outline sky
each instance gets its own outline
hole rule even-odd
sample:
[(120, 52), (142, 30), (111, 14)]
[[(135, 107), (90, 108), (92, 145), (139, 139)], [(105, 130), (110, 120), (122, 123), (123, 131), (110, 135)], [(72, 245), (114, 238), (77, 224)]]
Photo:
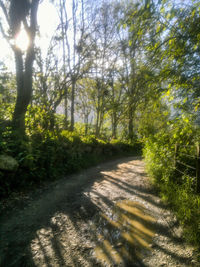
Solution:
[[(39, 6), (37, 19), (38, 17), (38, 23), (40, 31), (40, 40), (38, 37), (36, 40), (36, 44), (41, 47), (44, 51), (47, 50), (49, 44), (50, 38), (53, 34), (56, 29), (58, 20), (58, 15), (55, 8), (48, 0), (44, 0)], [(3, 61), (6, 65), (9, 71), (13, 71), (15, 70), (14, 61), (14, 57), (13, 53), (6, 40), (0, 34), (0, 61)], [(22, 30), (21, 34), (17, 41), (17, 42), (22, 49), (27, 45), (28, 40), (26, 36), (25, 31)], [(2, 13), (0, 13), (1, 18), (2, 17)]]
[[(54, 6), (50, 2), (49, 0), (43, 0), (39, 6), (38, 13), (38, 23), (40, 30), (40, 38), (37, 37), (36, 41), (36, 45), (40, 47), (41, 47), (42, 51), (47, 51), (51, 37), (55, 31), (58, 24), (58, 15), (56, 10)], [(0, 61), (3, 61), (6, 65), (9, 71), (15, 72), (14, 57), (13, 53), (6, 40), (0, 35)], [(23, 32), (22, 30), (21, 36), (22, 36), (18, 41), (19, 45), (23, 48), (27, 43), (28, 41), (25, 35), (25, 31)], [(177, 2), (184, 3), (188, 3), (193, 0), (177, 0)], [(70, 11), (71, 1), (71, 0), (67, 0), (67, 7)], [(0, 9), (0, 18), (4, 17), (3, 16), (3, 15)], [(93, 0), (95, 4), (95, 2), (97, 0)]]
[(38, 12), (38, 23), (40, 30), (41, 37), (37, 44), (44, 49), (47, 48), (48, 48), (49, 43), (49, 39), (53, 34), (55, 31), (58, 24), (58, 15), (56, 10), (55, 7), (46, 0), (47, 1), (44, 1), (40, 4)]

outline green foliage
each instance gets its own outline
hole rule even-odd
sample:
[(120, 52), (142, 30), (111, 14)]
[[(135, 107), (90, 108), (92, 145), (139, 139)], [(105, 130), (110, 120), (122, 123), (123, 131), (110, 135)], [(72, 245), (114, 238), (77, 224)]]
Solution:
[(0, 124), (2, 120), (3, 121), (10, 120), (12, 116), (12, 113), (14, 109), (15, 93), (15, 84), (14, 75), (8, 72), (7, 68), (5, 66), (1, 61), (0, 63)]
[(191, 192), (189, 183), (185, 183), (181, 185), (178, 185), (171, 182), (172, 183), (164, 184), (160, 184), (161, 194), (164, 200), (171, 204), (176, 213), (179, 220), (184, 227), (184, 229), (185, 237), (192, 243), (199, 246), (200, 234), (200, 196), (196, 195), (192, 192)]
[(199, 131), (191, 119), (185, 115), (183, 115), (179, 118), (177, 118), (168, 122), (167, 127), (163, 128), (158, 132), (145, 138), (145, 145), (143, 151), (145, 158), (147, 172), (148, 172), (154, 183), (159, 189), (164, 200), (171, 204), (178, 218), (183, 225), (185, 230), (185, 234), (188, 240), (200, 246), (199, 239), (200, 241), (200, 229), (199, 225), (200, 217), (200, 196), (196, 194), (196, 184), (195, 173), (180, 165), (175, 165), (178, 169), (185, 173), (185, 175), (180, 174), (174, 167), (175, 148), (175, 144), (178, 143), (179, 147), (177, 159), (187, 164), (195, 167), (195, 159), (185, 156), (188, 154), (195, 157), (195, 143), (199, 138)]
[(5, 172), (0, 174), (0, 180), (1, 196), (9, 194), (11, 191), (25, 187), (30, 187), (34, 184), (41, 183), (46, 180), (58, 179), (60, 176), (72, 173), (93, 165), (103, 160), (109, 159), (117, 156), (138, 154), (140, 150), (140, 144), (131, 145), (129, 144), (125, 144), (121, 141), (110, 143), (97, 138), (93, 135), (81, 136), (77, 133), (64, 130), (61, 133), (53, 131), (39, 131), (36, 127), (36, 131), (31, 135), (27, 136), (25, 140), (18, 142), (16, 137), (14, 137), (12, 132), (4, 133), (3, 141), (1, 145), (2, 152), (15, 158), (19, 164), (18, 170), (10, 176)]
[[(170, 166), (171, 162), (166, 161), (167, 158), (165, 154), (167, 150), (168, 149), (164, 146), (163, 145), (161, 149), (161, 139), (159, 144), (156, 143), (151, 140), (147, 140), (143, 151), (144, 152), (146, 165), (147, 171), (150, 175), (150, 177), (154, 178), (156, 181), (157, 182), (161, 182), (164, 178), (164, 180), (168, 179), (168, 171), (171, 169), (167, 168)], [(165, 161), (162, 160), (166, 159), (165, 160)]]
[[(43, 59), (41, 51), (36, 51), (37, 65), (34, 71), (33, 80), (33, 96), (25, 116), (26, 128), (26, 136), (23, 140), (11, 126), (4, 123), (12, 119), (16, 94), (16, 84), (13, 75), (8, 72), (4, 64), (0, 63), (0, 154), (5, 154), (13, 157), (19, 162), (19, 167), (16, 173), (9, 174), (0, 171), (0, 193), (4, 195), (15, 189), (53, 179), (76, 171), (117, 155), (127, 155), (140, 154), (142, 144), (138, 142), (138, 135), (144, 144), (143, 152), (145, 157), (147, 170), (156, 185), (160, 187), (163, 198), (170, 202), (176, 211), (179, 218), (186, 227), (189, 239), (197, 243), (200, 238), (200, 216), (199, 212), (200, 198), (195, 193), (195, 180), (190, 178), (195, 174), (188, 170), (183, 176), (174, 170), (175, 144), (179, 143), (179, 152), (178, 159), (194, 167), (194, 161), (183, 154), (195, 155), (194, 144), (199, 141), (200, 131), (197, 122), (199, 118), (200, 96), (199, 84), (200, 54), (200, 12), (199, 1), (196, 0), (182, 8), (180, 3), (172, 3), (168, 0), (158, 1), (147, 1), (123, 1), (117, 4), (103, 3), (98, 9), (94, 8), (96, 21), (87, 27), (87, 32), (81, 32), (82, 38), (72, 53), (79, 49), (81, 63), (66, 70), (74, 55), (63, 54), (63, 67), (60, 61), (61, 54), (56, 55), (63, 39), (59, 28), (47, 53), (47, 58)], [(67, 130), (69, 118), (56, 113), (63, 103), (69, 110), (70, 105), (74, 100), (75, 110), (70, 110), (79, 118), (75, 125), (73, 132)], [(72, 96), (72, 81), (76, 76), (75, 100)], [(178, 166), (181, 171), (185, 172), (184, 167)], [(70, 50), (66, 46), (65, 53)]]
[(53, 130), (59, 128), (61, 128), (63, 123), (63, 118), (60, 114), (55, 114), (48, 106), (42, 105), (34, 105), (30, 106), (29, 104), (25, 119), (26, 127), (27, 134), (30, 135), (37, 133), (44, 133), (45, 136), (45, 131)]

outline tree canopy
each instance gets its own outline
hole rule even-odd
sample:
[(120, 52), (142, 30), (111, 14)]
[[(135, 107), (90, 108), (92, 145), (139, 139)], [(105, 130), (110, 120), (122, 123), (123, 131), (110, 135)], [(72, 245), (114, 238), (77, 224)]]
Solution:
[[(177, 155), (177, 143), (179, 147), (179, 161), (184, 160), (185, 164), (195, 166), (195, 160), (184, 158), (183, 154), (199, 159), (196, 155), (200, 134), (200, 4), (199, 0), (187, 1), (153, 0), (132, 1), (74, 0), (69, 1), (63, 0), (56, 1), (0, 0), (0, 36), (7, 41), (9, 51), (13, 53), (13, 64), (15, 64), (15, 72), (10, 68), (9, 59), (0, 58), (0, 154), (12, 156), (19, 161), (19, 172), (26, 182), (27, 172), (33, 177), (53, 176), (64, 171), (70, 172), (81, 166), (88, 166), (96, 156), (109, 155), (143, 147), (148, 170), (158, 184), (165, 183), (167, 190), (178, 187), (180, 200), (184, 192), (195, 197), (199, 194), (198, 183), (195, 179), (187, 179), (196, 175), (190, 171), (181, 168), (182, 175), (178, 175), (172, 163)], [(41, 33), (41, 20), (37, 19), (41, 6), (48, 12), (47, 2), (53, 8), (55, 16), (55, 31)], [(29, 43), (25, 49), (18, 41), (23, 31)], [(0, 179), (0, 184), (6, 191), (10, 185)], [(180, 178), (171, 185), (173, 175)], [(195, 225), (196, 237), (199, 233), (199, 226)], [(187, 214), (188, 220), (192, 222), (192, 216)], [(25, 43), (25, 37), (21, 37), (21, 43)], [(44, 20), (51, 19), (44, 14)], [(10, 177), (10, 184), (16, 185)], [(184, 220), (184, 213), (179, 216)], [(196, 212), (195, 207), (191, 214)], [(0, 173), (0, 178), (5, 175)]]

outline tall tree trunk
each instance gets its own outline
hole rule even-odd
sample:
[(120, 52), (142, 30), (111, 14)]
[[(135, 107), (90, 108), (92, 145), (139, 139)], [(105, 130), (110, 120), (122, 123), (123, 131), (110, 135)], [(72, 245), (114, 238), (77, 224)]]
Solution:
[(117, 117), (116, 112), (113, 112), (112, 117), (112, 138), (116, 139), (117, 137)]
[(89, 119), (89, 115), (90, 114), (86, 113), (84, 118), (85, 128), (85, 137), (88, 133), (88, 125)]
[(75, 102), (74, 104), (75, 96), (76, 78), (75, 75), (76, 71), (74, 70), (76, 63), (76, 40), (77, 26), (76, 13), (77, 7), (75, 1), (76, 0), (72, 0), (72, 12), (73, 30), (73, 64), (72, 78), (72, 82), (71, 99), (71, 118), (70, 131), (74, 131), (74, 118)]
[(128, 138), (131, 140), (133, 140), (133, 135), (134, 137), (133, 130), (133, 117), (130, 115), (133, 113), (130, 113), (128, 127)]
[(100, 113), (99, 115), (100, 112), (98, 107), (97, 109), (96, 121), (96, 125), (95, 129), (96, 127), (95, 132), (95, 136), (98, 137), (99, 135), (99, 121)]
[(19, 48), (15, 48), (14, 52), (15, 56), (16, 68), (17, 93), (17, 97), (12, 121), (13, 123), (13, 130), (17, 130), (20, 134), (24, 135), (25, 133), (25, 116), (27, 109), (28, 106), (31, 100), (32, 92), (32, 74), (33, 70), (34, 52), (33, 47), (29, 47), (27, 51), (24, 67), (23, 64), (23, 56), (21, 51)]
[(100, 116), (99, 127), (99, 134), (100, 134), (103, 128), (104, 116), (104, 112), (101, 108)]
[[(133, 101), (134, 89), (134, 85), (132, 84), (130, 84), (129, 99), (128, 116), (128, 138), (129, 140), (133, 140), (133, 135), (134, 137), (133, 130), (133, 126), (134, 110), (134, 105)], [(133, 83), (132, 79), (130, 82)]]
[(64, 127), (67, 131), (68, 127), (68, 103), (67, 94), (64, 99), (64, 112), (65, 116), (64, 123)]
[[(33, 64), (35, 56), (34, 47), (34, 43), (37, 25), (37, 13), (39, 2), (39, 0), (33, 0), (30, 6), (30, 12), (27, 14), (30, 14), (30, 23), (29, 27), (27, 24), (26, 15), (24, 18), (20, 18), (20, 14), (21, 13), (14, 13), (10, 14), (10, 19), (13, 20), (16, 16), (19, 21), (23, 19), (22, 23), (23, 22), (26, 32), (29, 37), (29, 46), (26, 52), (25, 60), (23, 62), (23, 55), (21, 50), (16, 45), (12, 46), (14, 53), (15, 57), (16, 69), (17, 94), (16, 102), (12, 120), (13, 127), (13, 131), (19, 132), (22, 136), (25, 135), (25, 115), (29, 104), (31, 100), (32, 92), (32, 84)], [(16, 35), (15, 29), (15, 25), (11, 25), (11, 30), (13, 34), (14, 39)]]
[(134, 113), (132, 101), (129, 102), (131, 102), (129, 107), (129, 111), (127, 112), (129, 112), (128, 117), (128, 138), (131, 140), (133, 140), (134, 135), (133, 126), (133, 119)]
[(97, 78), (97, 100), (96, 115), (96, 123), (95, 136), (98, 137), (99, 137), (100, 129), (99, 125), (100, 123), (100, 111), (101, 113), (100, 108), (101, 108), (100, 105), (100, 100), (101, 102), (100, 98), (101, 96), (100, 92), (101, 88), (100, 90), (99, 80)]
[[(60, 10), (62, 31), (62, 42), (63, 64), (63, 70), (64, 80), (66, 76), (66, 48), (65, 50), (66, 42), (65, 44), (66, 38), (66, 30), (64, 26), (64, 16), (63, 12), (64, 12), (65, 1), (61, 0), (63, 1), (60, 0)], [(65, 113), (64, 128), (67, 129), (68, 129), (68, 92), (67, 87), (65, 87), (65, 91), (64, 104), (64, 115)]]
[(131, 78), (129, 78), (129, 103), (128, 118), (129, 122), (128, 123), (128, 137), (132, 142), (134, 135), (133, 127), (134, 111), (135, 111), (134, 102), (135, 96), (134, 98), (135, 88), (135, 50), (132, 51), (132, 48), (130, 52), (131, 59), (130, 64), (131, 62)]
[(73, 131), (74, 129), (74, 107), (75, 93), (75, 89), (76, 83), (74, 79), (73, 78), (72, 84), (71, 99), (71, 118), (70, 131)]

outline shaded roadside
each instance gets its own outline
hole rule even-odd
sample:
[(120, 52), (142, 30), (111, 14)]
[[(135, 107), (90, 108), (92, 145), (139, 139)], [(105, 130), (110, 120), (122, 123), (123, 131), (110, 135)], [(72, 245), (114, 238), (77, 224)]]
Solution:
[[(97, 257), (95, 253), (95, 248), (100, 245), (109, 261), (111, 266), (199, 266), (193, 259), (193, 249), (187, 246), (182, 239), (180, 227), (175, 217), (160, 200), (149, 183), (144, 170), (143, 162), (138, 158), (126, 158), (102, 164), (81, 173), (55, 183), (41, 195), (37, 196), (21, 209), (15, 210), (0, 218), (0, 266), (110, 266), (106, 262)], [(135, 213), (121, 205), (120, 212), (128, 217), (134, 218), (133, 228), (136, 223), (142, 226), (146, 223), (140, 212), (146, 213), (156, 220), (149, 225), (154, 228), (155, 234), (152, 240), (147, 237), (143, 230), (139, 229), (134, 237), (128, 241), (121, 238), (116, 242), (108, 238), (107, 226), (114, 221), (113, 210), (115, 204), (125, 200), (129, 200), (143, 207)], [(150, 240), (148, 249), (145, 248), (138, 252), (134, 247), (135, 259), (128, 259), (122, 251), (126, 246), (125, 253), (131, 246), (130, 242), (137, 239), (142, 243), (146, 239)], [(109, 249), (110, 244), (119, 253), (121, 260), (116, 264), (113, 251)], [(119, 233), (119, 223), (110, 228), (109, 232)], [(105, 227), (100, 227), (103, 220)]]

